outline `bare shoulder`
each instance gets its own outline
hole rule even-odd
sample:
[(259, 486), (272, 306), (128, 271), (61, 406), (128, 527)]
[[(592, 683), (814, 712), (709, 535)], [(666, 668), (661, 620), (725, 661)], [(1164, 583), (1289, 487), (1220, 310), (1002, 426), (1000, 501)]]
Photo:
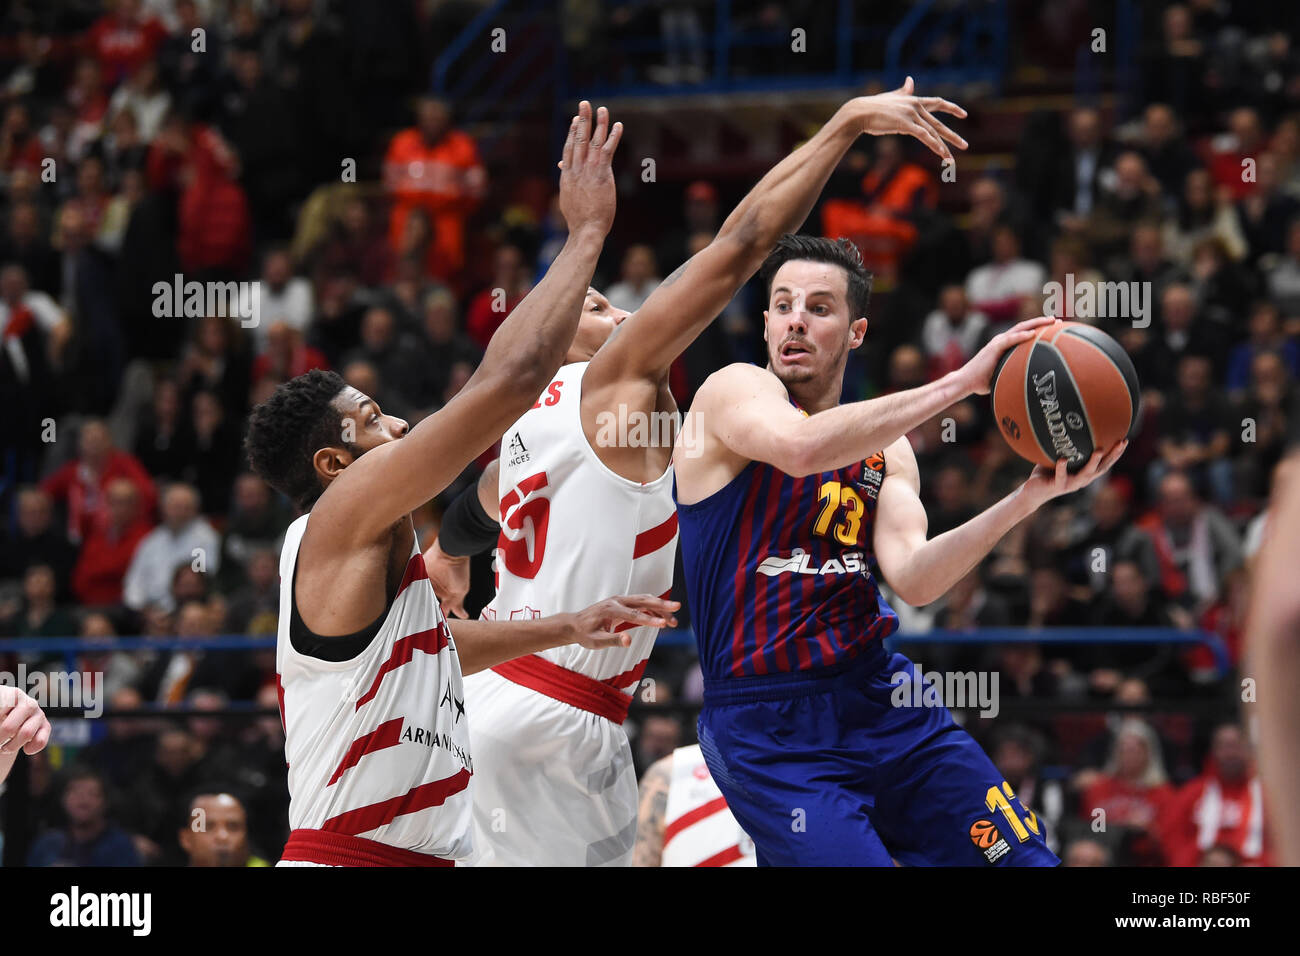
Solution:
[(720, 406), (765, 394), (780, 395), (783, 399), (788, 397), (785, 387), (777, 377), (765, 368), (749, 363), (733, 363), (722, 368), (710, 375), (701, 386), (695, 397), (696, 403), (702, 399), (712, 405)]
[(920, 486), (919, 469), (914, 452), (906, 435), (899, 438), (889, 445), (884, 451), (886, 478), (895, 477), (906, 480), (918, 491)]

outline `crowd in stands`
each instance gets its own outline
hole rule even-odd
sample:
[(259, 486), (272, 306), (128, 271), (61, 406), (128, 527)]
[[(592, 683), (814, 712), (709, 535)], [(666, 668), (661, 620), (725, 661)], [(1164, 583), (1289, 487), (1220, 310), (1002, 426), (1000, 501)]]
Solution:
[[(500, 196), (513, 169), (486, 165), (449, 103), (425, 94), (435, 34), (417, 7), (303, 1), (118, 0), (60, 7), (18, 2), (0, 17), (0, 667), (66, 668), (64, 652), (6, 652), (5, 638), (140, 636), (182, 638), (179, 648), (127, 653), (106, 645), (74, 655), (76, 668), (97, 675), (110, 714), (85, 742), (60, 743), (28, 763), (30, 863), (255, 865), (275, 857), (287, 831), (283, 736), (276, 708), (273, 653), (185, 650), (184, 639), (276, 633), (279, 541), (296, 511), (248, 470), (240, 446), (248, 410), (289, 377), (327, 367), (413, 424), (449, 401), (471, 376), (488, 340), (556, 255), (564, 229), (553, 202), (507, 223)], [(1143, 107), (1126, 117), (1105, 104), (1029, 115), (1015, 161), (962, 180), (960, 209), (947, 208), (941, 170), (900, 140), (863, 141), (836, 174), (807, 228), (857, 240), (878, 278), (865, 348), (851, 359), (845, 398), (876, 396), (926, 383), (965, 362), (991, 337), (1019, 319), (1047, 314), (1100, 325), (1128, 349), (1142, 382), (1142, 414), (1129, 450), (1106, 481), (1044, 509), (1001, 541), (988, 560), (930, 607), (897, 606), (905, 633), (1013, 626), (1153, 627), (1212, 633), (1223, 644), (1227, 667), (1203, 645), (928, 644), (904, 649), (931, 669), (997, 671), (1003, 699), (1092, 701), (1092, 723), (1062, 721), (1026, 709), (971, 727), (1071, 865), (1267, 863), (1265, 818), (1247, 735), (1232, 720), (1187, 719), (1170, 702), (1218, 703), (1232, 717), (1252, 559), (1268, 522), (1267, 495), (1300, 419), (1300, 84), (1292, 33), (1267, 27), (1247, 34), (1215, 11), (1242, 3), (1169, 4), (1144, 57)], [(1011, 490), (1029, 471), (999, 436), (985, 399), (968, 400), (912, 431), (932, 535), (957, 526)], [(636, 309), (662, 278), (708, 241), (746, 180), (680, 183), (675, 227), (653, 234), (617, 231), (596, 280), (619, 308)], [(684, 405), (707, 374), (731, 361), (763, 361), (760, 291), (750, 284), (674, 368), (672, 385)], [(257, 316), (176, 313), (170, 287), (178, 277), (203, 282), (257, 282)], [(639, 770), (694, 738), (688, 709), (636, 707), (631, 727)], [(692, 651), (664, 647), (650, 665), (657, 704), (698, 704), (701, 682)], [(668, 67), (688, 80), (702, 68), (689, 4), (664, 4), (664, 29), (685, 40)], [(1132, 283), (1125, 308), (1050, 293), (1053, 284)], [(223, 822), (219, 836), (187, 827), (195, 807)], [(422, 539), (434, 534), (442, 501), (416, 513)], [(245, 718), (194, 716), (242, 705), (259, 708)], [(471, 612), (492, 576), (477, 563)]]

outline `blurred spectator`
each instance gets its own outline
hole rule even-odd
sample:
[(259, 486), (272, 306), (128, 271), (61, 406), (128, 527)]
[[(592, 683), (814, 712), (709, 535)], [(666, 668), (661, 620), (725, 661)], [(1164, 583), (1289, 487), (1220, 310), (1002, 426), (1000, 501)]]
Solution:
[(293, 264), (287, 249), (277, 246), (264, 255), (262, 265), (262, 272), (258, 287), (258, 324), (253, 328), (259, 351), (265, 347), (269, 330), (275, 323), (282, 323), (305, 335), (311, 322), (314, 306), (311, 282), (294, 274)]
[(191, 867), (266, 867), (270, 865), (266, 860), (254, 855), (250, 849), (247, 814), (244, 804), (232, 794), (222, 791), (195, 794), (188, 802), (185, 821), (177, 833), (178, 842)]
[(106, 13), (93, 23), (86, 36), (87, 46), (98, 62), (108, 83), (114, 86), (151, 61), (166, 35), (166, 30), (162, 23), (142, 8), (141, 0), (114, 0)]
[(1159, 459), (1151, 465), (1150, 480), (1153, 489), (1159, 485), (1163, 477), (1174, 469), (1185, 472), (1202, 488), (1211, 492), (1216, 502), (1223, 504), (1231, 503), (1234, 493), (1232, 464), (1228, 456), (1238, 429), (1226, 397), (1213, 384), (1211, 359), (1207, 356), (1184, 353), (1177, 363), (1177, 389), (1161, 412), (1159, 427)]
[(420, 363), (428, 391), (420, 400), (421, 407), (430, 407), (440, 398), (449, 383), (452, 368), (457, 362), (476, 367), (482, 351), (467, 335), (458, 329), (456, 317), (456, 301), (454, 295), (446, 288), (435, 288), (424, 297), (421, 330), (423, 334)]
[(1108, 834), (1117, 832), (1126, 846), (1126, 856), (1131, 864), (1157, 866), (1163, 862), (1157, 831), (1157, 823), (1175, 795), (1164, 768), (1157, 735), (1149, 724), (1137, 718), (1127, 718), (1121, 724), (1113, 742), (1111, 752), (1103, 772), (1088, 785), (1081, 796), (1079, 810), (1081, 816), (1091, 824), (1100, 821)]
[(1082, 838), (1071, 841), (1066, 847), (1062, 855), (1062, 865), (1068, 867), (1108, 867), (1113, 865), (1113, 855), (1111, 850), (1103, 843), (1095, 839)]
[(385, 188), (394, 196), (389, 236), (391, 247), (400, 252), (407, 219), (414, 210), (422, 210), (428, 215), (433, 235), (427, 254), (428, 273), (446, 280), (456, 277), (465, 264), (465, 220), (481, 201), (487, 186), (486, 172), (479, 159), (476, 145), (468, 135), (451, 127), (450, 106), (442, 99), (426, 96), (416, 102), (416, 125), (400, 132), (391, 140), (384, 163)]
[[(58, 257), (44, 233), (40, 210), (36, 204), (24, 201), (16, 203), (9, 210), (7, 231), (0, 239), (0, 263), (12, 263), (21, 267), (30, 281), (31, 290), (45, 295), (37, 300), (46, 311), (42, 317), (47, 327), (57, 325), (63, 318), (56, 310), (50, 308), (55, 305), (50, 296), (59, 294), (61, 283)], [(10, 307), (6, 302), (0, 308), (7, 311)]]
[(530, 276), (521, 250), (516, 246), (506, 244), (497, 249), (494, 258), (494, 269), (491, 284), (471, 300), (466, 317), (466, 332), (481, 349), (486, 349), (491, 337), (532, 288)]
[(142, 494), (138, 487), (125, 477), (110, 481), (103, 495), (106, 505), (106, 516), (95, 524), (94, 528), (83, 544), (72, 577), (72, 591), (80, 604), (92, 606), (114, 605), (121, 602), (123, 582), (137, 547), (149, 532), (153, 524), (144, 516), (141, 504)]
[(1016, 320), (1024, 298), (1043, 295), (1046, 272), (1041, 264), (1020, 257), (1020, 242), (1013, 228), (1008, 225), (1000, 225), (994, 230), (992, 245), (993, 261), (972, 271), (966, 280), (966, 292), (972, 307), (988, 316), (992, 323), (1012, 322)]
[(1235, 723), (1220, 724), (1215, 730), (1203, 773), (1181, 787), (1163, 813), (1159, 826), (1165, 858), (1171, 866), (1195, 866), (1206, 851), (1221, 845), (1230, 849), (1248, 864), (1268, 863), (1265, 810), (1260, 783), (1254, 769), (1251, 746), (1243, 729)]
[(1222, 187), (1234, 202), (1240, 200), (1256, 190), (1256, 174), (1247, 175), (1248, 168), (1257, 170), (1256, 162), (1265, 148), (1259, 115), (1252, 107), (1243, 106), (1232, 110), (1228, 120), (1229, 131), (1215, 138), (1211, 145), (1210, 171), (1217, 186)]
[(1103, 134), (1100, 114), (1094, 109), (1085, 107), (1074, 110), (1069, 117), (1067, 128), (1068, 147), (1059, 154), (1059, 167), (1053, 180), (1058, 190), (1053, 201), (1058, 223), (1066, 232), (1079, 232), (1093, 213), (1099, 197), (1099, 187), (1102, 171), (1110, 166), (1114, 157), (1114, 150)]
[[(701, 179), (689, 184), (685, 191), (680, 220), (666, 231), (657, 249), (656, 262), (669, 274), (690, 257), (690, 242), (692, 236), (703, 233), (711, 240), (720, 227), (721, 219), (719, 213), (717, 188), (711, 183)], [(558, 250), (558, 245), (546, 261), (553, 259)], [(562, 218), (558, 225), (562, 227)]]
[(1118, 255), (1127, 247), (1133, 229), (1139, 222), (1159, 220), (1163, 212), (1159, 183), (1149, 173), (1140, 152), (1128, 151), (1116, 157), (1113, 174), (1095, 199), (1090, 213), (1083, 222), (1067, 227), (1067, 232), (1084, 237), (1099, 260), (1105, 262)]
[(1242, 443), (1238, 464), (1238, 495), (1262, 500), (1265, 496), (1269, 476), (1288, 448), (1291, 432), (1290, 416), (1295, 405), (1292, 375), (1280, 354), (1273, 352), (1259, 352), (1252, 361), (1249, 388), (1235, 410), (1234, 422), (1241, 430)]
[(17, 496), (16, 520), (12, 531), (7, 532), (0, 547), (0, 580), (22, 578), (29, 567), (39, 564), (49, 567), (54, 574), (57, 594), (61, 600), (69, 595), (71, 573), (78, 553), (55, 521), (53, 505), (50, 496), (39, 488), (27, 486), (19, 489)]
[(199, 494), (193, 486), (177, 483), (167, 487), (162, 496), (161, 507), (162, 523), (140, 542), (125, 577), (123, 601), (129, 607), (138, 611), (149, 605), (159, 605), (170, 610), (172, 580), (177, 566), (193, 566), (197, 561), (202, 572), (215, 574), (220, 568), (220, 536), (201, 515)]
[(964, 365), (982, 346), (988, 324), (987, 317), (982, 313), (971, 309), (964, 289), (959, 285), (947, 285), (939, 292), (938, 307), (926, 317), (921, 334), (922, 342), (930, 362), (930, 378), (937, 378)]
[(1254, 360), (1258, 355), (1267, 353), (1276, 354), (1280, 359), (1285, 370), (1293, 380), (1300, 374), (1300, 343), (1284, 333), (1278, 308), (1273, 302), (1265, 300), (1256, 302), (1251, 309), (1248, 328), (1249, 339), (1233, 347), (1229, 357), (1227, 379), (1227, 387), (1231, 393), (1241, 394), (1249, 386)]
[[(0, 620), (0, 636), (20, 638), (45, 637), (56, 638), (73, 636), (76, 629), (72, 615), (57, 603), (56, 582), (53, 570), (48, 565), (32, 564), (26, 569), (22, 584), (21, 605), (15, 612)], [(22, 656), (27, 663), (39, 666), (52, 659), (62, 660), (61, 655), (40, 655), (31, 653)]]
[(140, 860), (131, 837), (111, 820), (103, 780), (97, 772), (87, 768), (77, 768), (70, 772), (64, 784), (62, 802), (66, 825), (59, 829), (47, 831), (36, 837), (29, 851), (27, 865), (35, 867), (63, 866), (100, 867), (139, 866)]
[(1164, 197), (1176, 199), (1182, 194), (1187, 175), (1200, 164), (1194, 152), (1186, 143), (1174, 112), (1166, 103), (1151, 103), (1144, 112), (1139, 144), (1139, 149), (1151, 174), (1159, 184)]
[(164, 121), (161, 131), (153, 141), (147, 159), (147, 172), (150, 188), (155, 191), (173, 193), (177, 198), (177, 250), (181, 267), (187, 272), (224, 277), (241, 269), (246, 263), (251, 245), (251, 226), (245, 193), (237, 181), (238, 160), (216, 129), (193, 121), (184, 113), (174, 110)]
[(245, 565), (247, 584), (232, 593), (228, 608), (228, 622), (232, 632), (246, 632), (255, 617), (264, 613), (279, 615), (279, 555), (273, 548), (257, 547), (249, 552)]
[(1202, 167), (1189, 172), (1185, 178), (1175, 215), (1166, 220), (1163, 229), (1164, 243), (1172, 260), (1185, 269), (1191, 268), (1193, 251), (1200, 242), (1207, 238), (1217, 238), (1233, 259), (1242, 259), (1248, 251), (1247, 241), (1241, 231), (1236, 211), (1226, 193), (1217, 197), (1210, 172)]
[(139, 64), (128, 79), (119, 86), (109, 101), (108, 107), (110, 118), (123, 111), (130, 112), (134, 118), (139, 137), (146, 142), (153, 140), (161, 128), (163, 120), (171, 104), (171, 97), (168, 91), (161, 85), (157, 63), (151, 59)]
[[(164, 705), (175, 706), (185, 701), (192, 688), (219, 690), (230, 699), (245, 701), (252, 699), (261, 683), (248, 656), (228, 652), (179, 649), (161, 657), (144, 677), (142, 685), (147, 696)], [(177, 613), (176, 632), (179, 637), (189, 639), (209, 638), (216, 635), (212, 610), (199, 600), (188, 600), (180, 603)]]
[(663, 757), (668, 755), (681, 744), (682, 730), (680, 721), (673, 717), (653, 715), (645, 718), (635, 739), (634, 762), (637, 768), (638, 778), (643, 774), (644, 769)]
[(1160, 568), (1159, 585), (1166, 599), (1184, 610), (1198, 613), (1218, 599), (1225, 576), (1241, 564), (1240, 541), (1236, 530), (1220, 511), (1201, 502), (1190, 479), (1182, 471), (1170, 471), (1159, 481), (1157, 510), (1143, 518), (1139, 524), (1152, 538)]
[(1248, 246), (1252, 263), (1264, 255), (1281, 253), (1286, 249), (1288, 224), (1300, 213), (1300, 200), (1281, 191), (1279, 163), (1275, 155), (1266, 152), (1257, 156), (1256, 188), (1238, 202), (1237, 213), (1240, 227)]
[(364, 361), (372, 365), (382, 386), (383, 408), (386, 413), (400, 417), (409, 417), (428, 395), (427, 384), (427, 372), (422, 362), (418, 339), (400, 330), (390, 310), (379, 305), (367, 310), (363, 318), (360, 346), (345, 356), (344, 362)]
[(129, 482), (138, 493), (140, 518), (147, 518), (153, 514), (156, 501), (156, 492), (153, 481), (138, 460), (129, 453), (115, 448), (107, 426), (101, 419), (89, 419), (82, 424), (78, 438), (78, 457), (66, 463), (41, 483), (41, 488), (66, 510), (69, 536), (76, 541), (85, 539), (98, 521), (102, 523), (107, 513), (106, 489), (118, 478)]
[(250, 472), (243, 472), (234, 480), (231, 509), (226, 521), (224, 538), (225, 556), (239, 566), (246, 566), (254, 549), (260, 547), (271, 547), (278, 553), (278, 541), (293, 517), (288, 512), (283, 498), (274, 494), (261, 478)]
[(134, 451), (136, 456), (146, 470), (156, 479), (180, 480), (191, 454), (192, 436), (182, 408), (180, 387), (173, 378), (158, 378), (154, 384), (153, 401), (147, 417), (138, 428)]
[(1104, 592), (1109, 584), (1110, 573), (1120, 560), (1133, 560), (1146, 580), (1154, 580), (1159, 573), (1153, 545), (1149, 537), (1132, 523), (1130, 508), (1132, 489), (1125, 480), (1111, 477), (1097, 487), (1092, 496), (1087, 516), (1080, 518), (1077, 542), (1071, 550), (1067, 567), (1069, 579), (1075, 583), (1086, 582), (1094, 594)]
[(1285, 254), (1267, 271), (1267, 280), (1269, 293), (1278, 306), (1285, 320), (1288, 320), (1288, 334), (1293, 334), (1292, 325), (1300, 325), (1296, 320), (1300, 320), (1300, 217), (1290, 223), (1287, 232)]
[(606, 298), (614, 307), (630, 313), (639, 309), (661, 282), (653, 249), (647, 244), (637, 244), (629, 247), (623, 257), (619, 281), (610, 286), (606, 291)]

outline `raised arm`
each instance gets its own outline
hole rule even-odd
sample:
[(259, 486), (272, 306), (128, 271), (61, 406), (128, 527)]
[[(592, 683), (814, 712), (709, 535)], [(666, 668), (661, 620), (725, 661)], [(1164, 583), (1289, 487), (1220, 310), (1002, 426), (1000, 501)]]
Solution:
[(1064, 460), (1059, 460), (1054, 471), (1038, 465), (1023, 486), (965, 523), (932, 539), (927, 539), (928, 518), (920, 496), (919, 470), (909, 442), (904, 436), (885, 450), (886, 476), (880, 491), (873, 535), (873, 549), (883, 577), (903, 601), (917, 608), (938, 599), (982, 560), (1006, 533), (1052, 498), (1078, 490), (1109, 470), (1128, 444), (1121, 441), (1104, 456), (1096, 451), (1084, 468), (1071, 476)]
[[(766, 462), (793, 476), (800, 477), (844, 467), (886, 447), (939, 412), (970, 394), (987, 394), (996, 362), (1005, 350), (1033, 337), (1035, 329), (1055, 320), (1042, 318), (1026, 321), (995, 337), (965, 366), (927, 385), (881, 397), (834, 407), (807, 417), (790, 404), (786, 390), (774, 375), (753, 365), (733, 364), (713, 374), (697, 393), (682, 437), (701, 441), (706, 472), (712, 463), (734, 475), (741, 463), (751, 460)], [(695, 479), (679, 470), (678, 479), (684, 491)]]
[(965, 117), (964, 109), (938, 97), (914, 97), (911, 77), (897, 91), (850, 100), (811, 138), (770, 170), (731, 213), (711, 243), (668, 277), (633, 316), (622, 323), (592, 361), (584, 379), (585, 390), (607, 382), (640, 378), (657, 381), (685, 348), (718, 315), (743, 284), (754, 274), (781, 235), (798, 230), (815, 204), (831, 173), (860, 134), (909, 134), (917, 137), (947, 162), (953, 158), (944, 141), (965, 149), (965, 141), (936, 120), (931, 111)]
[(583, 300), (615, 211), (615, 185), (610, 164), (622, 133), (621, 123), (608, 128), (608, 113), (603, 107), (598, 111), (593, 131), (590, 103), (583, 101), (566, 140), (560, 180), (560, 209), (570, 229), (565, 245), (540, 283), (522, 300), (493, 337), (476, 373), (450, 403), (411, 429), (404, 437), (371, 450), (351, 463), (323, 494), (316, 510), (339, 520), (354, 540), (369, 540), (437, 494), (527, 410), (558, 369), (574, 335)]

